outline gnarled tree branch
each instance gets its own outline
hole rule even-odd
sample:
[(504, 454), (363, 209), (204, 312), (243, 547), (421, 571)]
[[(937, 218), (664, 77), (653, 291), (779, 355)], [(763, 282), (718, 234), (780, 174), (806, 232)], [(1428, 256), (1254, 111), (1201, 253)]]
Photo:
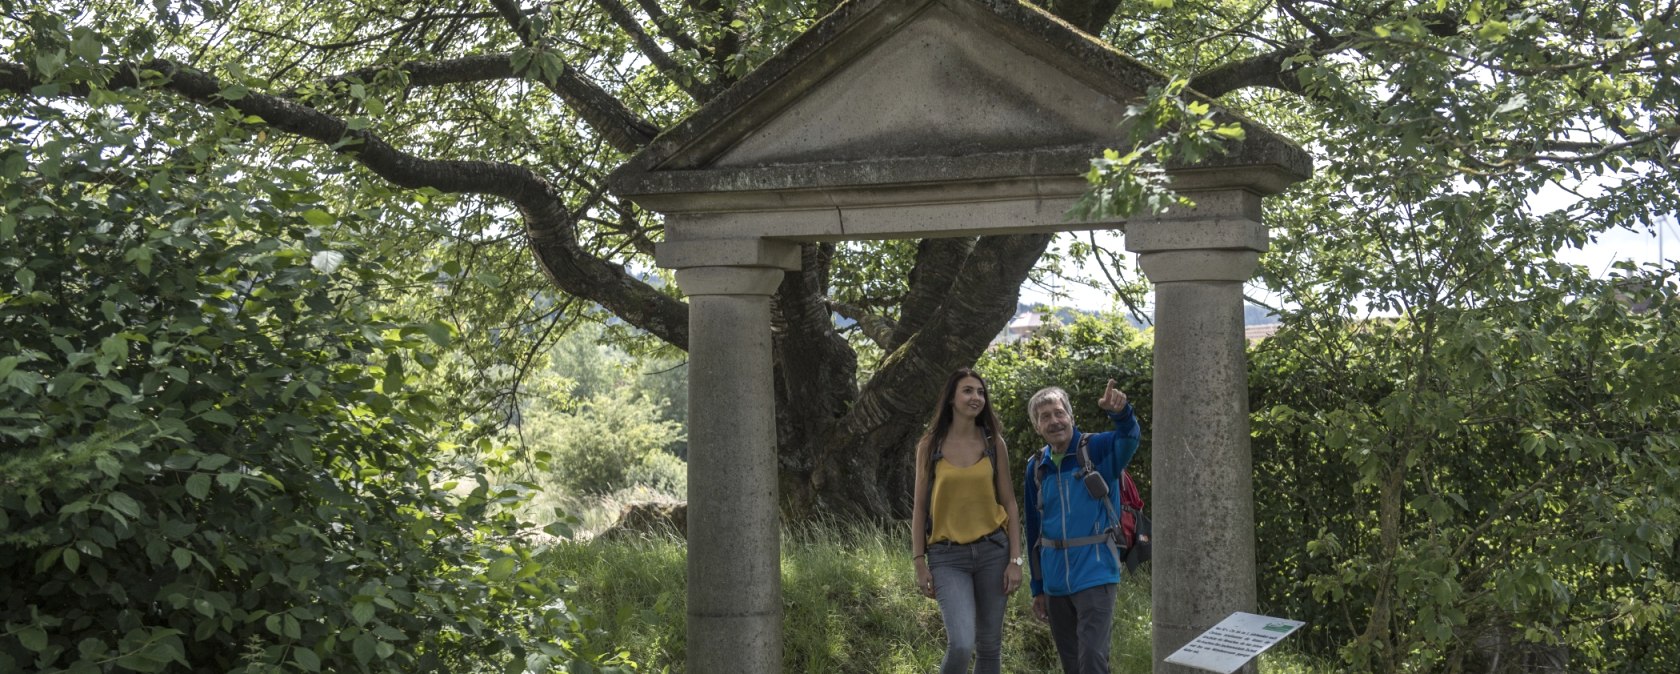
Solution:
[(595, 0), (596, 4), (602, 8), (614, 22), (632, 38), (641, 53), (658, 69), (692, 97), (696, 102), (705, 103), (718, 93), (712, 85), (699, 79), (696, 74), (682, 67), (643, 29), (634, 14), (617, 0)]
[(890, 351), (898, 348), (913, 335), (924, 327), (945, 300), (976, 243), (976, 238), (955, 237), (924, 239), (918, 243), (916, 261), (909, 275), (909, 291), (901, 305), (899, 322), (883, 347)]
[[(658, 127), (635, 113), (614, 96), (582, 75), (568, 62), (555, 77), (541, 77), (537, 80), (564, 101), (618, 150), (630, 153), (642, 147), (659, 133)], [(527, 47), (537, 46), (539, 42), (535, 29), (519, 7), (516, 0), (490, 0)]]
[[(511, 54), (504, 52), (437, 61), (404, 63), (394, 68), (405, 75), (408, 87), (425, 87), (476, 82), (514, 79), (520, 76), (513, 67)], [(370, 67), (345, 72), (322, 80), (328, 87), (339, 83), (353, 81), (370, 82), (380, 73), (392, 70), (388, 67)]]
[(699, 53), (702, 49), (694, 38), (681, 30), (676, 22), (661, 8), (656, 0), (636, 0), (639, 5), (658, 29), (660, 34), (678, 48)]
[[(678, 347), (687, 348), (687, 306), (627, 273), (622, 266), (591, 255), (576, 243), (575, 217), (552, 184), (524, 167), (506, 163), (468, 160), (429, 160), (400, 151), (370, 131), (353, 129), (342, 119), (308, 107), (283, 96), (249, 93), (235, 99), (224, 98), (224, 84), (212, 75), (166, 60), (120, 66), (106, 88), (117, 89), (155, 87), (208, 107), (228, 108), (261, 118), (275, 129), (320, 142), (351, 158), (392, 183), (408, 188), (429, 187), (443, 192), (491, 195), (506, 199), (520, 208), (537, 261), (557, 287), (569, 293), (595, 300), (621, 318)], [(0, 62), (0, 90), (29, 95), (43, 82), (22, 64)], [(85, 96), (91, 88), (81, 84), (61, 89), (66, 95)]]
[(874, 313), (864, 308), (840, 301), (829, 299), (826, 306), (837, 314), (855, 322), (866, 337), (883, 349), (888, 349), (897, 324), (891, 319)]

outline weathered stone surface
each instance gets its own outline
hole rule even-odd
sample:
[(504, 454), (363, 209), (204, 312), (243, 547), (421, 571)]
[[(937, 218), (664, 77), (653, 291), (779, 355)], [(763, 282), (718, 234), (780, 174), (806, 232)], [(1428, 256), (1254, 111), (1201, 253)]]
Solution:
[(1146, 272), (1156, 284), (1153, 422), (1151, 439), (1152, 503), (1155, 531), (1152, 583), (1153, 653), (1156, 674), (1193, 674), (1199, 670), (1161, 662), (1165, 657), (1234, 611), (1254, 611), (1257, 594), (1246, 359), (1243, 336), (1241, 282), (1247, 276), (1227, 267), (1224, 280), (1160, 280), (1148, 271), (1150, 257), (1188, 252), (1213, 252), (1252, 259), (1258, 253), (1225, 251), (1176, 251), (1143, 255)]
[(656, 260), (660, 267), (678, 269), (701, 267), (758, 267), (792, 271), (800, 267), (800, 250), (797, 244), (752, 237), (748, 238), (709, 239), (665, 241), (656, 244)]
[[(688, 669), (692, 674), (779, 672), (781, 657), (780, 523), (777, 496), (778, 483), (769, 297), (783, 273), (780, 269), (701, 267), (676, 272), (690, 302), (690, 366), (688, 486)], [(761, 294), (738, 294), (754, 283)]]

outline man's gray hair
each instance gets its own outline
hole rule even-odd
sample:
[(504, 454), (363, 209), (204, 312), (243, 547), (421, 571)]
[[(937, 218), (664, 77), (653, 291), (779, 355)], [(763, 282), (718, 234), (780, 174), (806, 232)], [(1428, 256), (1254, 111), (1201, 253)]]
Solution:
[(1056, 386), (1051, 386), (1040, 389), (1030, 398), (1028, 407), (1029, 421), (1036, 424), (1037, 412), (1041, 406), (1053, 403), (1059, 403), (1067, 413), (1070, 419), (1074, 415), (1068, 395), (1064, 389)]

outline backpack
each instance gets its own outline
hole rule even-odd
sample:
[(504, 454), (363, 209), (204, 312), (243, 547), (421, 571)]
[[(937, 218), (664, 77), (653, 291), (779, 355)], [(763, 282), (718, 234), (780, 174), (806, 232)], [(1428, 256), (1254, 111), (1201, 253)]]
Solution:
[[(1113, 555), (1131, 571), (1150, 559), (1152, 524), (1143, 511), (1145, 503), (1129, 472), (1123, 469), (1119, 473), (1120, 493), (1113, 499), (1106, 481), (1096, 469), (1089, 456), (1088, 446), (1089, 434), (1082, 434), (1077, 450), (1077, 455), (1081, 465), (1080, 476), (1090, 494), (1104, 503), (1113, 524), (1101, 534), (1063, 541), (1048, 541), (1041, 536), (1041, 543), (1050, 542), (1052, 547), (1071, 547), (1100, 543), (1107, 544)], [(1035, 454), (1034, 463), (1035, 487), (1039, 495), (1038, 507), (1042, 517), (1045, 495), (1042, 484), (1049, 467), (1041, 457)], [(1119, 510), (1115, 508), (1115, 501), (1119, 501)]]
[(1122, 548), (1126, 550), (1125, 561), (1128, 571), (1135, 571), (1137, 567), (1151, 559), (1152, 523), (1143, 511), (1145, 504), (1140, 492), (1128, 471), (1124, 469), (1121, 472), (1122, 534), (1121, 532)]

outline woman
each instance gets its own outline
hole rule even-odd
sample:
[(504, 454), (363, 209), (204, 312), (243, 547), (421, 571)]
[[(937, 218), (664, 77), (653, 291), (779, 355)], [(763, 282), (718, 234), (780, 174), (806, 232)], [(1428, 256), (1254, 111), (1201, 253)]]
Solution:
[(912, 551), (918, 586), (924, 595), (938, 600), (947, 635), (947, 649), (941, 668), (941, 674), (966, 674), (973, 659), (975, 674), (997, 674), (1001, 668), (1002, 623), (1008, 595), (1021, 585), (1023, 557), (1020, 546), (1017, 506), (1009, 478), (1007, 453), (997, 416), (988, 399), (984, 379), (970, 368), (960, 368), (951, 374), (941, 394), (930, 426), (917, 445), (912, 521)]

